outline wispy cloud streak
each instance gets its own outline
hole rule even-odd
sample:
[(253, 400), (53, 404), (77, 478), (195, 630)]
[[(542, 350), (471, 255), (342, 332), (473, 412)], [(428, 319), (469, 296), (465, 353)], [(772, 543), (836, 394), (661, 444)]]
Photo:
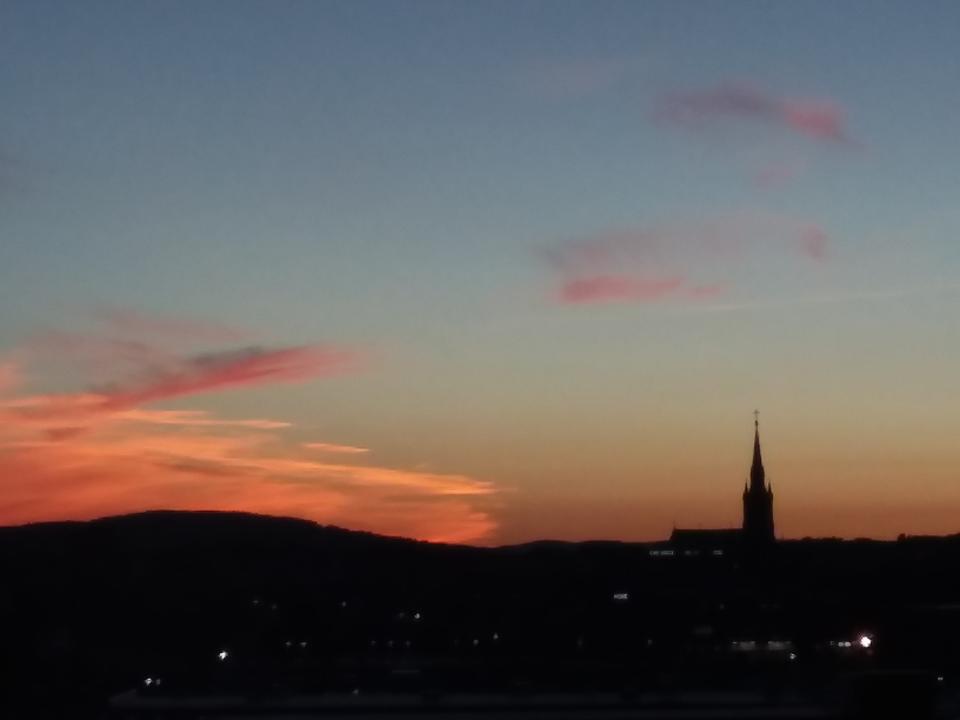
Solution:
[(555, 275), (554, 299), (566, 305), (620, 302), (703, 301), (721, 296), (731, 284), (723, 272), (751, 261), (762, 250), (773, 250), (819, 262), (827, 259), (829, 239), (825, 231), (815, 223), (762, 213), (747, 213), (703, 222), (651, 228), (639, 228), (603, 232), (575, 239), (542, 253)]
[(794, 307), (829, 305), (863, 302), (880, 302), (913, 297), (960, 293), (960, 285), (943, 285), (872, 291), (853, 291), (826, 293), (819, 295), (714, 303), (686, 309), (701, 312), (730, 312), (789, 308)]
[(330, 443), (315, 442), (303, 443), (304, 448), (317, 451), (324, 453), (341, 454), (353, 455), (360, 454), (364, 454), (369, 452), (368, 448)]
[(675, 93), (663, 96), (658, 105), (656, 116), (660, 121), (684, 127), (700, 127), (723, 119), (750, 120), (766, 123), (822, 142), (850, 144), (852, 140), (846, 127), (846, 113), (839, 104), (831, 100), (778, 97), (749, 86), (729, 84), (711, 89), (684, 93)]

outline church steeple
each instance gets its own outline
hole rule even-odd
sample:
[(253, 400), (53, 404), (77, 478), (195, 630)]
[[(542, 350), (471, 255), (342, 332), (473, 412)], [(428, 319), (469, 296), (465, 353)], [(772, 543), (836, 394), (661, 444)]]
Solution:
[(774, 542), (773, 497), (772, 488), (766, 483), (759, 436), (758, 411), (755, 411), (755, 431), (752, 462), (750, 472), (750, 480), (743, 493), (743, 528), (744, 538), (749, 547), (757, 547)]
[(755, 419), (755, 433), (752, 463), (750, 473), (750, 489), (765, 489), (766, 485), (765, 480), (765, 473), (763, 465), (759, 435), (758, 411), (754, 411)]

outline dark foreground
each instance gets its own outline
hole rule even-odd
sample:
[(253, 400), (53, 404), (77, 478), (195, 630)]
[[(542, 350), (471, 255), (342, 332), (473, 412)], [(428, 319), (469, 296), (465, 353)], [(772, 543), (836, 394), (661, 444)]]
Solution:
[(455, 720), (532, 718), (624, 720), (775, 720), (841, 720), (845, 718), (902, 718), (925, 717), (948, 718), (960, 717), (960, 696), (943, 694), (926, 707), (922, 698), (895, 697), (888, 692), (884, 697), (850, 694), (817, 701), (793, 695), (771, 697), (753, 693), (689, 692), (666, 694), (577, 693), (563, 692), (532, 694), (462, 694), (431, 696), (393, 693), (375, 694), (286, 695), (281, 697), (256, 699), (224, 695), (147, 698), (133, 691), (116, 696), (111, 702), (111, 716), (118, 718), (242, 718), (246, 717), (281, 718), (375, 719), (400, 716), (412, 720), (420, 718), (450, 718)]
[(117, 718), (214, 717), (522, 717), (693, 718), (958, 717), (955, 687), (960, 673), (960, 539), (904, 538), (897, 542), (798, 541), (781, 543), (761, 558), (734, 547), (680, 547), (669, 544), (545, 543), (494, 549), (433, 545), (327, 528), (297, 520), (219, 513), (149, 513), (92, 522), (0, 528), (1, 701), (7, 717)]

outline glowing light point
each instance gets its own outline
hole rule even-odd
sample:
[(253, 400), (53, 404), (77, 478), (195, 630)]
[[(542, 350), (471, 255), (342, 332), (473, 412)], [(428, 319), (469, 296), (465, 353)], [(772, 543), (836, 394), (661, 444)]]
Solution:
[(229, 656), (229, 654), (227, 650), (221, 650), (217, 655), (218, 659), (221, 661), (226, 661), (226, 660)]
[(859, 644), (862, 648), (866, 649), (870, 648), (873, 643), (873, 639), (868, 635), (864, 634), (865, 635), (861, 635), (858, 641)]

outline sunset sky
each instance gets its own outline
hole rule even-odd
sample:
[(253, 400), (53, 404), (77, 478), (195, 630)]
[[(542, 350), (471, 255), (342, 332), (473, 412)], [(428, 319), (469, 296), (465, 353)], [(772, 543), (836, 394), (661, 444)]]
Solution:
[(248, 510), (434, 540), (494, 545), (543, 538), (660, 539), (673, 527), (738, 526), (757, 407), (780, 537), (960, 532), (960, 4), (953, 2), (418, 1), (398, 2), (123, 2), (7, 0), (0, 11), (0, 524), (92, 517), (157, 508)]

